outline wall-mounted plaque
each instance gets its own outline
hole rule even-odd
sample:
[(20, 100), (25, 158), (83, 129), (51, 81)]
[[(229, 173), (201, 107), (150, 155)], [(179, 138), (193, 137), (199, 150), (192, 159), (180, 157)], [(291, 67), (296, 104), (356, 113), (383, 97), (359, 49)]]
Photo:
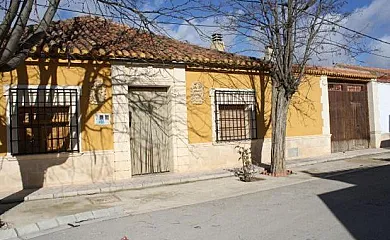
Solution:
[(199, 105), (204, 103), (204, 87), (202, 83), (200, 82), (195, 82), (191, 85), (190, 94), (190, 100), (192, 104), (194, 104)]
[(104, 103), (106, 99), (106, 87), (103, 83), (103, 80), (101, 79), (96, 79), (93, 83), (90, 89), (90, 93), (89, 100), (90, 104), (95, 104), (95, 105)]

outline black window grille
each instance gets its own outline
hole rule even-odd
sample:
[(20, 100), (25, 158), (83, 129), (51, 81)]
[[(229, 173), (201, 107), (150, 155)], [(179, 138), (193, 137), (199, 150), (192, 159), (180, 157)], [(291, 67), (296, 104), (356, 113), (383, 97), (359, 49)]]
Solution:
[(215, 90), (214, 95), (216, 131), (216, 141), (231, 141), (255, 139), (257, 138), (256, 109), (256, 100), (255, 91), (237, 91), (219, 90)]
[(9, 92), (10, 114), (10, 150), (13, 155), (35, 154), (65, 152), (75, 152), (79, 151), (78, 101), (78, 89), (37, 88), (39, 89), (19, 88), (10, 88)]

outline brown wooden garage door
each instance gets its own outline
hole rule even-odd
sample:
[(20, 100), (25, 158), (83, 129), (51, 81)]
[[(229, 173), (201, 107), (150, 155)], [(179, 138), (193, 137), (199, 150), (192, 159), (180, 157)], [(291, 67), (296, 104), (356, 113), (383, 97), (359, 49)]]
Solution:
[(331, 80), (328, 85), (329, 95), (330, 125), (330, 130), (332, 135), (331, 139), (332, 143), (332, 152), (337, 152), (367, 148), (369, 147), (369, 119), (368, 114), (367, 91), (366, 84), (333, 82)]

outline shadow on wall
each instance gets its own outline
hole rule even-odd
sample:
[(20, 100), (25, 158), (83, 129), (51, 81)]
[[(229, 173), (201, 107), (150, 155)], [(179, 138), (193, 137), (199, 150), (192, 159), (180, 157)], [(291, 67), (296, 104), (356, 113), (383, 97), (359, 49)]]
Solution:
[[(268, 131), (269, 126), (270, 106), (270, 99), (269, 90), (267, 87), (268, 81), (261, 72), (245, 71), (202, 69), (190, 69), (187, 74), (187, 102), (188, 128), (190, 144), (205, 143), (210, 144), (216, 140), (212, 137), (216, 135), (215, 123), (212, 121), (216, 121), (215, 116), (217, 107), (211, 105), (216, 104), (211, 101), (212, 98), (210, 89), (227, 89), (231, 90), (252, 89), (256, 90), (256, 107), (255, 111), (256, 123), (256, 131), (257, 139), (250, 141), (250, 145), (252, 151), (252, 155), (256, 164), (261, 162), (261, 153), (265, 135)], [(204, 100), (201, 104), (192, 102), (192, 93), (189, 89), (200, 81), (204, 87)], [(235, 147), (240, 144), (247, 145), (249, 141), (225, 141), (226, 145), (222, 144), (220, 149), (226, 149), (226, 146), (231, 146), (231, 153), (234, 154), (232, 158), (236, 158), (235, 151)], [(190, 152), (195, 159), (210, 157), (205, 153), (197, 153), (194, 151)], [(231, 111), (227, 113), (231, 117), (240, 117), (233, 107)], [(217, 159), (219, 163), (223, 163), (222, 159)], [(207, 149), (206, 144), (203, 149)], [(237, 127), (234, 122), (232, 125)], [(220, 148), (214, 145), (216, 149)], [(219, 157), (214, 155), (211, 157)], [(237, 165), (240, 163), (237, 160)], [(200, 149), (198, 147), (193, 149)]]
[[(390, 175), (388, 174), (390, 170), (390, 165), (375, 167), (358, 172), (348, 173), (348, 170), (344, 171), (321, 173), (317, 173), (305, 172), (317, 177), (352, 184), (355, 186), (347, 188), (318, 195), (318, 196), (326, 205), (333, 214), (339, 221), (349, 232), (355, 240), (364, 240), (369, 239), (382, 240), (389, 239), (390, 233), (389, 223), (390, 221)], [(390, 161), (388, 159), (380, 161)]]
[(54, 166), (63, 164), (67, 159), (66, 155), (56, 159), (49, 159), (41, 160), (29, 159), (17, 157), (22, 181), (22, 185), (23, 189), (19, 191), (0, 199), (0, 215), (6, 212), (16, 206), (20, 203), (24, 201), (25, 197), (43, 187), (44, 182), (47, 169)]
[[(387, 140), (382, 140), (380, 146), (382, 148), (390, 148), (390, 139), (385, 139)], [(387, 135), (386, 138), (390, 138), (390, 114), (389, 116), (388, 119), (389, 117), (388, 123), (389, 121), (389, 125), (387, 130), (384, 131), (388, 132), (385, 134)]]
[[(82, 87), (82, 95), (79, 101), (80, 108), (71, 116), (71, 112), (67, 110), (62, 113), (57, 113), (60, 107), (56, 107), (49, 111), (43, 113), (31, 112), (33, 108), (30, 109), (30, 117), (26, 118), (27, 123), (32, 125), (34, 120), (39, 114), (43, 118), (47, 124), (44, 132), (42, 127), (23, 127), (17, 131), (18, 137), (23, 139), (18, 143), (13, 143), (23, 152), (29, 153), (38, 147), (43, 151), (49, 148), (60, 152), (66, 150), (74, 149), (76, 142), (70, 140), (74, 131), (65, 128), (59, 121), (58, 114), (62, 114), (62, 118), (75, 121), (81, 119), (79, 126), (79, 134), (82, 135), (82, 141), (87, 148), (82, 148), (93, 153), (89, 170), (78, 169), (73, 165), (69, 164), (60, 171), (66, 172), (68, 178), (74, 179), (75, 171), (93, 177), (104, 171), (104, 164), (96, 165), (96, 160), (95, 149), (102, 150), (98, 147), (104, 144), (95, 140), (103, 141), (102, 129), (95, 128), (86, 123), (93, 120), (94, 114), (104, 108), (106, 103), (111, 104), (111, 95), (107, 96), (101, 104), (91, 107), (89, 103), (90, 90), (91, 86), (96, 78), (102, 78), (105, 84), (108, 82), (108, 78), (99, 72), (108, 65), (101, 64), (94, 66), (92, 61), (84, 63), (60, 63), (54, 59), (49, 62), (41, 61), (29, 63), (18, 68), (15, 75), (11, 77), (10, 85), (37, 85), (42, 88), (51, 85), (78, 85)], [(15, 158), (18, 163), (23, 189), (8, 196), (0, 200), (0, 214), (4, 213), (23, 201), (25, 197), (43, 187), (46, 179), (47, 172), (51, 167), (63, 165), (71, 158), (69, 153), (54, 154), (50, 154), (51, 158), (46, 157), (42, 154), (36, 155), (15, 155)], [(2, 109), (0, 119), (2, 132), (6, 132), (7, 127), (5, 117), (5, 109)], [(1, 148), (2, 152), (7, 152), (6, 140), (6, 134), (0, 134)], [(67, 72), (69, 68), (77, 72), (80, 80), (68, 78)], [(56, 183), (61, 184), (61, 176), (56, 177), (52, 171), (51, 177), (55, 179)], [(26, 113), (17, 112), (14, 117), (20, 118), (20, 114), (24, 118)], [(52, 141), (53, 137), (62, 139), (54, 142), (54, 146)], [(37, 68), (28, 68), (29, 65), (38, 66)], [(37, 102), (28, 104), (33, 107)], [(41, 144), (34, 144), (34, 141), (39, 141)], [(60, 82), (57, 75), (61, 75), (61, 80)], [(0, 172), (5, 170), (0, 167)], [(25, 120), (19, 119), (19, 123)], [(111, 127), (106, 131), (112, 131)], [(39, 101), (37, 96), (35, 101)], [(79, 116), (75, 115), (79, 112)]]
[[(186, 101), (182, 99), (186, 92), (177, 92), (174, 79), (175, 78), (173, 69), (166, 69), (166, 66), (161, 66), (155, 65), (150, 68), (150, 64), (126, 63), (125, 67), (114, 66), (114, 71), (113, 82), (120, 90), (116, 92), (117, 96), (115, 101), (118, 105), (126, 103), (128, 107), (127, 111), (119, 113), (124, 118), (129, 118), (128, 126), (123, 126), (121, 122), (116, 130), (120, 129), (125, 130), (129, 137), (130, 143), (131, 167), (132, 175), (140, 175), (172, 171), (174, 168), (172, 159), (174, 154), (172, 150), (173, 141), (178, 144), (180, 140), (186, 143), (182, 137), (184, 129), (187, 127), (186, 115), (177, 113), (186, 113), (182, 110), (186, 105)], [(176, 125), (180, 130), (173, 129)], [(183, 82), (179, 82), (178, 85), (182, 86)]]
[(386, 140), (382, 140), (380, 146), (380, 148), (390, 148), (390, 139)]
[[(303, 78), (298, 91), (293, 95), (288, 109), (287, 122), (287, 136), (300, 136), (322, 134), (322, 126), (317, 119), (321, 119), (322, 124), (321, 114), (322, 106), (318, 105), (320, 103), (321, 93), (316, 92), (321, 91), (319, 86), (316, 86), (317, 78), (313, 83), (310, 75)], [(258, 131), (260, 131), (258, 135), (262, 139), (260, 147), (257, 142), (252, 144), (252, 148), (254, 149), (261, 148), (254, 151), (259, 153), (259, 158), (254, 160), (255, 164), (266, 169), (270, 169), (270, 165), (264, 163), (262, 153), (264, 142), (264, 138), (272, 138), (272, 123), (271, 114), (272, 104), (271, 100), (272, 92), (272, 79), (263, 75), (261, 79), (260, 91), (259, 92), (261, 101), (259, 103), (257, 121), (258, 119)], [(289, 158), (289, 150), (286, 145), (286, 158)], [(269, 151), (271, 151), (272, 146), (270, 145)], [(319, 133), (313, 133), (313, 131), (317, 131)]]
[[(209, 143), (213, 141), (212, 134), (213, 128), (212, 115), (216, 113), (211, 112), (212, 107), (209, 94), (211, 88), (242, 89), (255, 89), (256, 93), (257, 107), (256, 111), (257, 129), (257, 139), (251, 142), (252, 155), (254, 164), (264, 166), (264, 157), (262, 156), (264, 145), (264, 138), (271, 138), (271, 96), (272, 92), (271, 79), (261, 72), (241, 71), (215, 70), (197, 70), (190, 70), (189, 74), (194, 72), (199, 74), (197, 75), (193, 74), (189, 80), (196, 83), (197, 81), (202, 82), (205, 86), (205, 102), (201, 105), (192, 104), (190, 100), (190, 96), (187, 96), (188, 108), (188, 115), (191, 118), (188, 120), (189, 136), (191, 140), (195, 139), (194, 143)], [(317, 109), (317, 100), (313, 101), (313, 97), (316, 99), (322, 97), (316, 92), (320, 89), (318, 85), (312, 86), (311, 77), (307, 77), (302, 82), (302, 89), (294, 95), (289, 109), (288, 122), (288, 127), (293, 136), (300, 135), (310, 135), (314, 128), (320, 135), (322, 131), (322, 127), (316, 120), (321, 116), (320, 109)], [(228, 143), (234, 148), (235, 142)], [(238, 146), (241, 141), (236, 141)], [(315, 94), (312, 93), (314, 87)], [(187, 89), (187, 94), (190, 94)]]
[[(315, 90), (320, 90), (320, 87), (316, 88), (314, 87), (309, 75), (304, 77), (301, 82), (299, 91), (294, 94), (291, 100), (288, 116), (288, 126), (293, 127), (294, 123), (291, 121), (293, 113), (296, 115), (296, 119), (302, 126), (306, 126), (314, 122), (317, 118), (312, 116), (320, 109), (316, 109), (315, 102), (309, 95), (315, 93), (316, 97), (321, 98), (321, 92), (316, 94)], [(321, 105), (320, 110), (323, 109)], [(320, 99), (317, 100), (320, 102)]]
[[(265, 163), (264, 165), (262, 155), (264, 143), (264, 139), (266, 135), (270, 128), (271, 120), (271, 103), (269, 99), (269, 94), (271, 94), (269, 90), (271, 86), (271, 81), (268, 77), (267, 79), (263, 73), (260, 77), (260, 86), (258, 90), (257, 89), (258, 99), (256, 111), (257, 129), (257, 137), (261, 140), (256, 142), (251, 141), (251, 152), (256, 153), (252, 158), (253, 164), (262, 167), (269, 167)], [(255, 86), (255, 80), (253, 76), (251, 76), (251, 80), (252, 88), (256, 89)]]

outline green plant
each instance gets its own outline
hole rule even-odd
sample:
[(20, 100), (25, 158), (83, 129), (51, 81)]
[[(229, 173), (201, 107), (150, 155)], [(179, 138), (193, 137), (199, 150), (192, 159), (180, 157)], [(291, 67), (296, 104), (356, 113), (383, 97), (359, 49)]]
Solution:
[(242, 161), (242, 168), (235, 171), (235, 175), (239, 177), (240, 180), (246, 182), (250, 182), (255, 172), (254, 167), (252, 164), (251, 157), (251, 152), (249, 148), (244, 147), (240, 146), (236, 146), (235, 148), (240, 156), (239, 155), (238, 161)]

